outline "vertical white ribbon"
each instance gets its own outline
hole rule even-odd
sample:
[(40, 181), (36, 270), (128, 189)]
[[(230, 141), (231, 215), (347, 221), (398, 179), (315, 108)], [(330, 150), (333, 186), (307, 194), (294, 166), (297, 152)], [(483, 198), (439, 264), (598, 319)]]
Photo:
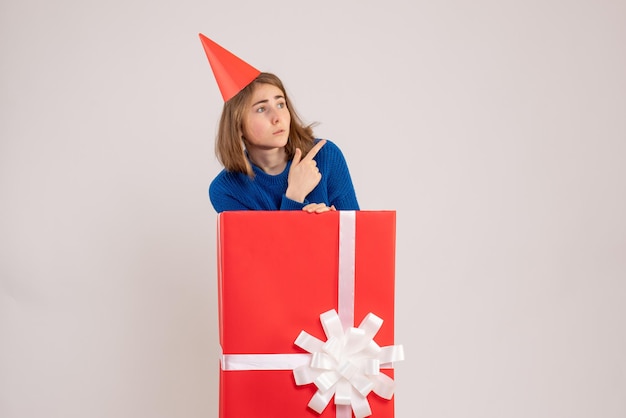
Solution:
[(339, 251), (338, 286), (338, 312), (344, 331), (354, 327), (355, 280), (356, 227), (356, 211), (339, 211)]
[(336, 418), (352, 418), (352, 406), (350, 405), (341, 405), (335, 404), (336, 410)]
[[(354, 326), (355, 281), (356, 228), (356, 211), (339, 211), (339, 251), (338, 284), (338, 313), (344, 332)], [(352, 409), (351, 405), (340, 405), (336, 404), (336, 418), (352, 418)]]

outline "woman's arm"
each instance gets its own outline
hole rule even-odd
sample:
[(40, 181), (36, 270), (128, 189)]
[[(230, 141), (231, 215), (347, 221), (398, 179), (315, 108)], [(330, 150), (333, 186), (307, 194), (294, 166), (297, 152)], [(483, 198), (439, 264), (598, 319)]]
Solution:
[(329, 141), (326, 146), (325, 150), (327, 154), (327, 161), (324, 163), (328, 165), (327, 184), (328, 190), (329, 206), (333, 206), (338, 210), (360, 210), (355, 191), (347, 163), (340, 149), (333, 143)]

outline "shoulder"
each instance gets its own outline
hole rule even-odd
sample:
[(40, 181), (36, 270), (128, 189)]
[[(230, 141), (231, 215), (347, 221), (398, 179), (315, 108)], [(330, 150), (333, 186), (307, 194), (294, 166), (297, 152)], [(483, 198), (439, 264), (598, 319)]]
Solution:
[(222, 169), (218, 174), (212, 181), (211, 183), (211, 187), (220, 185), (221, 184), (226, 181), (230, 178), (232, 178), (233, 173), (229, 172), (225, 169)]
[(215, 192), (219, 193), (225, 190), (230, 190), (238, 185), (242, 186), (246, 183), (247, 176), (241, 173), (231, 172), (224, 169), (212, 180), (208, 190), (212, 193)]
[[(322, 162), (326, 162), (331, 165), (340, 164), (345, 163), (345, 159), (343, 154), (338, 145), (330, 140), (326, 139), (325, 145), (321, 148), (317, 155), (316, 160), (318, 163)], [(315, 139), (316, 144), (323, 139)]]
[[(340, 149), (337, 145), (337, 144), (328, 139), (325, 139), (326, 142), (324, 146), (323, 146), (318, 154), (327, 155), (331, 156), (342, 155), (342, 153)], [(314, 142), (317, 143), (323, 139), (321, 138), (316, 138)]]
[(229, 210), (244, 210), (251, 209), (250, 203), (248, 197), (251, 195), (250, 182), (247, 176), (241, 173), (231, 172), (224, 169), (213, 179), (209, 187), (209, 198), (214, 208), (218, 213)]

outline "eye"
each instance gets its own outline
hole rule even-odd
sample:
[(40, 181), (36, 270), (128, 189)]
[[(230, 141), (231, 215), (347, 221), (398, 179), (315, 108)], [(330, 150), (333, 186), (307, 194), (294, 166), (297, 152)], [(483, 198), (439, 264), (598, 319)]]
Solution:
[(265, 107), (263, 106), (258, 107), (255, 111), (257, 113), (263, 113), (265, 111)]
[(281, 102), (277, 104), (277, 107), (280, 109), (282, 109), (286, 107), (286, 103), (282, 102)]

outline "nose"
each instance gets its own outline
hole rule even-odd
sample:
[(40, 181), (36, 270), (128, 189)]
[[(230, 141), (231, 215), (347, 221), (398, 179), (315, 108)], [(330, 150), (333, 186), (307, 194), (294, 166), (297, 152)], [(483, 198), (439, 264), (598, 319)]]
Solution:
[(273, 110), (270, 115), (271, 120), (272, 124), (277, 124), (280, 120), (279, 113), (275, 110)]

